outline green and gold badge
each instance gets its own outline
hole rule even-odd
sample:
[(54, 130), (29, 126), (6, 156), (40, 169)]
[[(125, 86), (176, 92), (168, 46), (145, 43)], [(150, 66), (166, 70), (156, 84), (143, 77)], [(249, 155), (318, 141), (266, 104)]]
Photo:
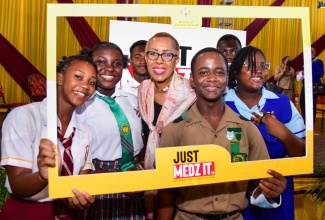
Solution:
[(232, 162), (239, 162), (246, 161), (247, 155), (244, 153), (239, 153), (240, 151), (240, 141), (242, 137), (242, 129), (240, 128), (227, 128), (227, 132), (226, 136), (229, 141), (230, 139), (231, 157)]
[(130, 131), (130, 126), (128, 124), (124, 123), (120, 126), (122, 127), (120, 128), (122, 133), (125, 135), (127, 135)]

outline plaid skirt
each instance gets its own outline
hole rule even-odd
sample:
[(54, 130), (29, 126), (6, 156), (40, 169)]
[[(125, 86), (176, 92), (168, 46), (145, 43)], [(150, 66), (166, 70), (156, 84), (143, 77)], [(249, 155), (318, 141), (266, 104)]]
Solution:
[[(96, 195), (95, 198), (95, 202), (91, 205), (79, 215), (79, 219), (88, 220), (97, 219), (104, 220), (108, 219), (113, 220), (145, 220), (146, 213), (145, 210), (145, 205), (143, 193), (137, 193), (133, 195), (120, 193), (116, 194)], [(117, 172), (121, 171), (120, 166), (119, 160), (111, 161), (100, 161), (94, 158), (93, 162), (95, 167), (107, 170), (111, 172)]]

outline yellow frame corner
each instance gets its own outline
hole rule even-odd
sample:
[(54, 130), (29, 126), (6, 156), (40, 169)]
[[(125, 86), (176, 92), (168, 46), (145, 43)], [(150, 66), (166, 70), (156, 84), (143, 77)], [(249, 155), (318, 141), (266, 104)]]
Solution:
[[(156, 161), (157, 169), (133, 172), (125, 172), (85, 175), (62, 177), (58, 176), (58, 168), (49, 168), (49, 196), (54, 199), (73, 196), (71, 189), (83, 190), (93, 195), (167, 188), (223, 182), (253, 179), (267, 177), (266, 170), (270, 168), (278, 171), (285, 175), (309, 174), (313, 172), (313, 138), (312, 109), (306, 108), (306, 157), (243, 162), (239, 163), (230, 163), (230, 155), (224, 148), (213, 145), (166, 148), (156, 150)], [(57, 17), (99, 16), (103, 17), (112, 16), (138, 17), (145, 16), (168, 16), (172, 17), (172, 23), (175, 28), (196, 28), (201, 26), (202, 17), (219, 18), (217, 17), (251, 18), (253, 14), (255, 18), (290, 18), (301, 19), (302, 23), (304, 66), (306, 72), (311, 72), (310, 29), (309, 11), (307, 7), (279, 7), (235, 6), (230, 7), (222, 6), (180, 5), (154, 5), (132, 4), (127, 5), (115, 4), (47, 4), (47, 78), (48, 98), (47, 107), (49, 139), (57, 144), (56, 128), (57, 124), (56, 99), (56, 50), (57, 44), (56, 39)], [(214, 161), (215, 165), (215, 172), (213, 176), (203, 177), (187, 178), (180, 180), (173, 179), (173, 161), (178, 151), (193, 151), (200, 150), (199, 162)], [(306, 100), (312, 100), (312, 90), (311, 75), (305, 75), (305, 82)]]

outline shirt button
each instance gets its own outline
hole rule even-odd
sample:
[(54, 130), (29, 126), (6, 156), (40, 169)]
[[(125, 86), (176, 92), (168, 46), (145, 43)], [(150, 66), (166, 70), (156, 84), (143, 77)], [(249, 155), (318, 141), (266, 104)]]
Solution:
[(218, 198), (216, 196), (215, 201), (218, 201)]

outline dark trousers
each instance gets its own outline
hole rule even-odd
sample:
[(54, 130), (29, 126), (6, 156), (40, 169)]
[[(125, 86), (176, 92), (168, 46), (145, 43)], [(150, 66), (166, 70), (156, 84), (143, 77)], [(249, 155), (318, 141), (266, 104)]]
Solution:
[[(305, 118), (306, 118), (305, 111), (305, 95), (304, 84), (302, 87), (300, 98), (300, 102), (301, 114), (303, 118), (305, 123), (306, 123)], [(316, 107), (318, 95), (317, 94), (313, 94), (313, 117), (314, 123), (315, 125), (316, 113)], [(309, 104), (309, 103), (308, 101), (308, 105), (312, 105), (311, 104), (311, 103)]]

